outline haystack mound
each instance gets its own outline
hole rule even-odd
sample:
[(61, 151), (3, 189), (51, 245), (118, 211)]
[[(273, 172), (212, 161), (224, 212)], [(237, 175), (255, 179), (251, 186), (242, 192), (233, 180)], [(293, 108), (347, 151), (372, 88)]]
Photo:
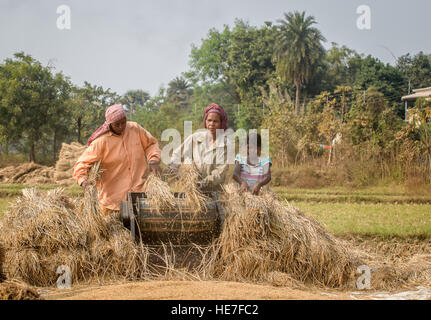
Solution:
[(26, 163), (16, 166), (10, 166), (0, 169), (0, 183), (11, 184), (29, 184), (33, 185), (50, 184), (54, 183), (54, 173), (55, 169), (52, 167), (43, 166), (32, 162), (30, 163)]
[(0, 284), (0, 300), (43, 300), (35, 289), (20, 281), (12, 280), (14, 281), (6, 281)]
[(64, 186), (74, 185), (75, 181), (72, 177), (73, 175), (73, 167), (76, 162), (85, 150), (87, 147), (76, 142), (72, 142), (71, 144), (62, 143), (62, 147), (59, 154), (59, 159), (56, 164), (54, 177), (55, 183)]
[(213, 245), (202, 266), (206, 273), (213, 278), (231, 281), (273, 282), (280, 278), (286, 284), (296, 286), (304, 284), (337, 288), (351, 286), (356, 268), (362, 264), (360, 258), (345, 245), (330, 234), (315, 220), (304, 215), (295, 208), (290, 206), (284, 206), (271, 192), (260, 196), (253, 196), (249, 193), (240, 194), (238, 188), (230, 183), (225, 189), (224, 203), (226, 219), (223, 231), (219, 239)]
[(88, 209), (83, 200), (76, 200), (69, 198), (64, 194), (62, 188), (42, 193), (35, 189), (23, 189), (23, 195), (15, 200), (5, 214), (0, 229), (0, 241), (5, 249), (4, 271), (9, 279), (19, 279), (34, 286), (50, 286), (55, 284), (59, 276), (56, 272), (60, 266), (66, 266), (70, 268), (73, 282), (97, 279), (101, 280), (114, 279), (133, 279), (144, 276), (146, 269), (146, 251), (133, 242), (128, 231), (123, 227), (117, 217), (107, 217), (98, 212)]

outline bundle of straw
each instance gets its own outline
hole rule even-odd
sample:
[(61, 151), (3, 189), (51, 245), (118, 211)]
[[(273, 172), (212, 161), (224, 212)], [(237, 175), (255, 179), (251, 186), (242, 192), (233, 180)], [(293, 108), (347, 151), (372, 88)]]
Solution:
[(187, 207), (192, 208), (192, 211), (199, 213), (206, 212), (206, 204), (209, 198), (201, 192), (198, 187), (198, 183), (200, 180), (200, 175), (195, 165), (188, 165), (182, 164), (178, 171), (178, 180), (176, 183), (175, 188), (180, 191), (185, 193), (185, 203)]
[(237, 187), (232, 184), (225, 187), (226, 196), (225, 211), (227, 218), (221, 236), (213, 245), (202, 266), (206, 273), (214, 278), (233, 281), (267, 281), (274, 272), (286, 274), (288, 278), (303, 284), (311, 284), (319, 286), (342, 287), (352, 285), (356, 268), (361, 264), (361, 260), (345, 245), (330, 234), (315, 220), (305, 216), (298, 210), (290, 206), (284, 206), (273, 194), (267, 193), (260, 196), (253, 196), (249, 193), (240, 194)]
[(147, 178), (144, 184), (144, 189), (149, 200), (151, 207), (155, 213), (160, 214), (164, 211), (172, 209), (176, 207), (175, 198), (168, 183), (161, 180), (161, 178), (154, 174), (150, 174)]

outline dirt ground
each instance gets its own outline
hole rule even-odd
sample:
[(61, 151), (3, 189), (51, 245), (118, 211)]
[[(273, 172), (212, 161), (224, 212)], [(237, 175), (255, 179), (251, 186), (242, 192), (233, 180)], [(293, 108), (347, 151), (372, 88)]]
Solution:
[(412, 291), (385, 293), (387, 292), (344, 292), (333, 290), (301, 290), (264, 285), (216, 281), (146, 281), (140, 282), (116, 284), (104, 286), (78, 286), (62, 290), (56, 289), (40, 290), (43, 298), (49, 300), (346, 300), (363, 299), (368, 300), (383, 299), (400, 300), (411, 299), (420, 300), (431, 299), (431, 288), (419, 287)]

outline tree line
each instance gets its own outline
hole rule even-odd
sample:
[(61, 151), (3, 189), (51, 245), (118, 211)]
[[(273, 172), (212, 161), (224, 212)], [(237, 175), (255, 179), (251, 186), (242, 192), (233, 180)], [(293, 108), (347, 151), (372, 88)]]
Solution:
[[(262, 26), (254, 26), (240, 19), (235, 20), (232, 26), (226, 25), (221, 30), (211, 29), (198, 45), (192, 45), (189, 60), (189, 68), (152, 96), (143, 89), (131, 90), (121, 95), (86, 81), (83, 86), (77, 86), (67, 77), (50, 66), (45, 66), (27, 54), (20, 52), (0, 63), (0, 154), (4, 160), (11, 154), (25, 154), (28, 160), (49, 163), (54, 162), (62, 142), (78, 141), (84, 144), (91, 133), (103, 122), (106, 107), (114, 103), (124, 103), (130, 119), (138, 122), (159, 138), (165, 128), (176, 128), (182, 130), (184, 119), (201, 125), (203, 107), (215, 101), (227, 110), (232, 128), (270, 128), (274, 151), (283, 152), (280, 158), (290, 163), (323, 156), (318, 144), (330, 144), (336, 133), (343, 131), (344, 140), (352, 146), (371, 141), (379, 146), (389, 146), (399, 132), (408, 126), (404, 123), (404, 106), (400, 99), (412, 88), (431, 87), (431, 56), (422, 52), (414, 55), (407, 54), (398, 58), (395, 65), (385, 64), (374, 56), (361, 54), (350, 48), (332, 42), (328, 50), (324, 46), (326, 40), (318, 28), (315, 18), (303, 12), (289, 12), (275, 22), (266, 21)], [(427, 104), (422, 102), (418, 112), (427, 108)]]

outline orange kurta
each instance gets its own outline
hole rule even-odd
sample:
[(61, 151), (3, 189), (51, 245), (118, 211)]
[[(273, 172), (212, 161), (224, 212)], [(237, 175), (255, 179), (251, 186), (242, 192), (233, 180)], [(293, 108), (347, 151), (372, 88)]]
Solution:
[(121, 201), (126, 199), (127, 192), (142, 192), (145, 180), (142, 178), (146, 170), (147, 166), (145, 158), (146, 153), (148, 161), (155, 160), (160, 161), (161, 155), (161, 151), (158, 146), (158, 141), (147, 131), (135, 122), (127, 122), (126, 128), (120, 136), (114, 134), (109, 132), (94, 140), (77, 161), (74, 167), (74, 177), (79, 185), (88, 178), (88, 172), (94, 162), (101, 161), (101, 166), (103, 170), (98, 188), (99, 192), (99, 202), (103, 207), (113, 210), (119, 210)]

